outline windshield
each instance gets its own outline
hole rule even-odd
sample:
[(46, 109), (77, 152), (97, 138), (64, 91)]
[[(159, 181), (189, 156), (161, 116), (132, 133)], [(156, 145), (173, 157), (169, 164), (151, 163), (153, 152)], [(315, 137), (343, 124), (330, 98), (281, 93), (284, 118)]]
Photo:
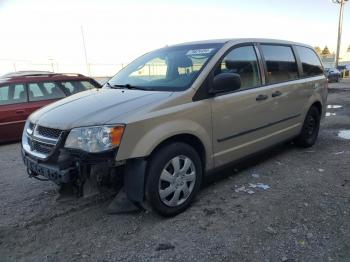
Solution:
[(198, 45), (187, 45), (163, 48), (146, 54), (137, 59), (131, 63), (114, 76), (106, 85), (110, 87), (123, 88), (132, 88), (145, 90), (168, 91), (181, 91), (189, 88), (206, 64), (222, 45), (223, 44), (202, 44)]

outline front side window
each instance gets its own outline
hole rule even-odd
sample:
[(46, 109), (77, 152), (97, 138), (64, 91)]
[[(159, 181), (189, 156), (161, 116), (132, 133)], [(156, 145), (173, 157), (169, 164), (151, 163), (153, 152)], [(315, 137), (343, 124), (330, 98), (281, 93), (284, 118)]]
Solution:
[(188, 45), (169, 47), (154, 51), (142, 56), (131, 63), (123, 69), (108, 82), (108, 86), (117, 87), (139, 88), (145, 90), (168, 91), (181, 91), (189, 88), (206, 64), (223, 44), (199, 44), (197, 45)]
[(240, 75), (241, 81), (241, 89), (247, 89), (259, 86), (261, 85), (261, 81), (257, 57), (253, 46), (245, 46), (239, 47), (234, 49), (227, 54), (223, 59), (220, 65), (220, 69), (216, 71), (216, 74), (223, 73), (235, 73)]
[(94, 88), (96, 88), (99, 86), (94, 86), (93, 84), (88, 81), (76, 80), (69, 80), (71, 81), (66, 81), (58, 82), (61, 86), (63, 90), (64, 90), (66, 94), (70, 95), (87, 90)]
[(38, 83), (30, 83), (29, 86), (29, 101), (39, 101), (44, 100), (57, 99), (65, 97), (64, 93), (55, 82), (48, 82), (42, 83), (44, 82), (40, 82)]
[(23, 103), (27, 102), (27, 95), (26, 90), (24, 84), (12, 84), (10, 85), (0, 86), (0, 105), (5, 105), (12, 104)]
[[(312, 49), (305, 47), (300, 46), (296, 46), (302, 64), (303, 74), (306, 77), (319, 75), (323, 74), (322, 65), (319, 58), (318, 58), (316, 54)], [(328, 71), (332, 72), (330, 69)]]
[(100, 88), (101, 86), (98, 84), (94, 82), (86, 81), (80, 81), (80, 82), (85, 88), (85, 90), (96, 88)]
[(291, 47), (287, 46), (270, 45), (266, 45), (262, 44), (261, 47), (264, 58), (265, 58), (267, 74), (267, 80), (269, 84), (271, 84), (293, 80), (298, 79), (298, 69), (296, 61)]

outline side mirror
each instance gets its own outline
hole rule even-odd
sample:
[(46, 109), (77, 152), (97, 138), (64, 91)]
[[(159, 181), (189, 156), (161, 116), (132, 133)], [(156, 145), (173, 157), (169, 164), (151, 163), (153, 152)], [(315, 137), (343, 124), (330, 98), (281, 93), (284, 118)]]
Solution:
[(239, 74), (233, 73), (222, 73), (217, 75), (216, 75), (213, 80), (213, 85), (211, 91), (210, 89), (210, 93), (214, 94), (219, 93), (228, 92), (238, 90), (241, 86), (241, 79)]

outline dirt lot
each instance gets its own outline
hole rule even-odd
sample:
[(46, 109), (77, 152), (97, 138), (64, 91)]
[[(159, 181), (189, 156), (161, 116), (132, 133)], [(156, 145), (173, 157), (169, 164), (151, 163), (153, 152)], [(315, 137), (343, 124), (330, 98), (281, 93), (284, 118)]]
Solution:
[[(340, 130), (350, 130), (350, 82), (338, 84), (331, 84), (328, 105), (341, 105), (328, 108), (328, 116), (322, 125), (318, 142), (312, 149), (299, 149), (289, 144), (280, 146), (273, 150), (238, 166), (226, 169), (207, 181), (193, 206), (184, 213), (170, 219), (164, 219), (150, 212), (125, 215), (109, 215), (105, 212), (110, 199), (93, 199), (68, 203), (59, 203), (55, 202), (56, 188), (51, 183), (38, 181), (28, 178), (20, 158), (20, 144), (0, 145), (0, 261), (263, 261), (350, 261), (350, 141), (337, 136)], [(254, 188), (259, 182), (271, 188)]]

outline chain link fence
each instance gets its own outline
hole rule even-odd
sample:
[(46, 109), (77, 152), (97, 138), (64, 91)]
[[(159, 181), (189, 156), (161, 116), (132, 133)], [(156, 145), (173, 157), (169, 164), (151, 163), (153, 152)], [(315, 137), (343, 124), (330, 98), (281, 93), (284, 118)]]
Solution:
[(30, 61), (22, 60), (0, 60), (0, 76), (10, 72), (25, 71), (47, 71), (59, 73), (78, 73), (93, 77), (110, 77), (114, 75), (126, 65), (125, 63), (113, 64), (91, 63), (87, 65), (83, 64), (63, 63), (59, 63), (54, 61), (47, 63), (35, 63)]

